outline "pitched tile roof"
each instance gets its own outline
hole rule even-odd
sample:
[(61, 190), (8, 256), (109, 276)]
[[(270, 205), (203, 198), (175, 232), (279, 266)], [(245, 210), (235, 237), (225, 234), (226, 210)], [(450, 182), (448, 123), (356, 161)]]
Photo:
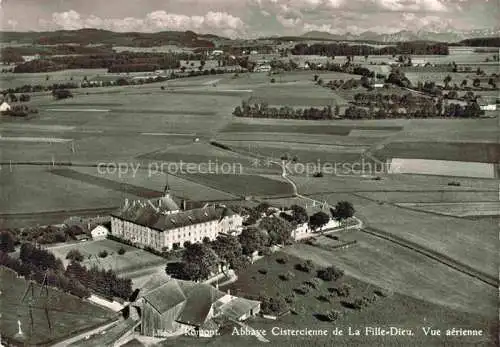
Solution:
[(234, 215), (234, 212), (225, 207), (211, 205), (211, 206), (173, 213), (166, 214), (154, 209), (146, 202), (141, 208), (131, 211), (127, 210), (119, 213), (113, 214), (115, 217), (154, 229), (162, 231), (169, 230), (196, 224), (205, 223), (211, 221), (217, 221), (224, 217)]
[(207, 317), (213, 304), (226, 294), (218, 290), (211, 285), (189, 281), (180, 280), (163, 276), (156, 276), (147, 282), (141, 290), (144, 294), (139, 296), (145, 300), (156, 310), (162, 314), (182, 303), (184, 304), (178, 316), (173, 318), (178, 322), (195, 326), (200, 326), (206, 323)]

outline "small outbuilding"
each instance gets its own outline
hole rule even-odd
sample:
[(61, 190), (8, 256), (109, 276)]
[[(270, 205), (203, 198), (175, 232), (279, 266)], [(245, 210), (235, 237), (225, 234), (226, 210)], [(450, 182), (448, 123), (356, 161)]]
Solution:
[(109, 233), (109, 230), (105, 227), (101, 225), (99, 225), (91, 231), (92, 239), (94, 240), (98, 240), (105, 239)]
[(11, 110), (11, 107), (7, 102), (3, 101), (0, 105), (0, 112), (5, 112)]

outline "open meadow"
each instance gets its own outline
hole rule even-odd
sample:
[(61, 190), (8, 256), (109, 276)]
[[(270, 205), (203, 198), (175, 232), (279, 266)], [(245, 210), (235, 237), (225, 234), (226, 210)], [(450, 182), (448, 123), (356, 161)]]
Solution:
[(470, 220), (433, 214), (407, 209), (390, 204), (376, 202), (354, 194), (318, 194), (313, 197), (321, 201), (325, 200), (330, 204), (335, 205), (338, 200), (350, 200), (356, 208), (357, 215), (369, 226), (413, 243), (430, 250), (444, 255), (459, 263), (472, 268), (492, 278), (497, 278), (497, 251), (496, 247), (497, 231), (497, 224), (492, 220)]
[[(63, 261), (65, 267), (69, 262), (66, 258), (67, 253), (72, 250), (77, 250), (83, 255), (84, 260), (80, 263), (88, 268), (95, 266), (101, 269), (112, 270), (121, 277), (133, 279), (132, 280), (134, 286), (139, 286), (144, 275), (153, 273), (164, 269), (167, 262), (164, 258), (155, 255), (149, 252), (111, 240), (106, 239), (102, 240), (95, 240), (50, 246), (47, 249)], [(99, 252), (107, 252), (107, 257), (100, 257)], [(118, 254), (119, 249), (124, 249), (125, 254)]]

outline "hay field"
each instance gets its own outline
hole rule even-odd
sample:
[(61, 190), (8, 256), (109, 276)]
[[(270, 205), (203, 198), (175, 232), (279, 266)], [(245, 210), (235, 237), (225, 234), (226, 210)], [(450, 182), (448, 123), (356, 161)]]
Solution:
[(204, 174), (187, 174), (180, 177), (185, 178), (210, 187), (239, 196), (262, 196), (260, 197), (271, 196), (290, 195), (294, 192), (291, 186), (288, 182), (278, 179), (272, 179), (267, 177), (256, 175), (236, 175), (220, 174), (216, 175)]
[(397, 203), (398, 206), (406, 208), (449, 216), (460, 217), (487, 216), (500, 216), (500, 202), (496, 201), (497, 202), (459, 202), (445, 203), (441, 202), (427, 203), (417, 203), (411, 202), (401, 203)]
[(362, 218), (368, 225), (412, 242), (434, 251), (445, 255), (458, 262), (495, 277), (497, 273), (497, 263), (498, 259), (496, 250), (497, 226), (493, 220), (485, 220), (475, 221), (424, 213), (424, 212), (410, 210), (387, 204), (382, 204), (350, 194), (319, 194), (313, 196), (319, 200), (324, 200), (333, 205), (340, 200), (350, 200), (356, 208), (358, 217)]
[(132, 195), (83, 182), (51, 174), (48, 167), (14, 166), (11, 173), (7, 167), (3, 167), (0, 176), (2, 187), (0, 191), (0, 207), (2, 213), (31, 213), (52, 211), (107, 208), (119, 206), (124, 198), (132, 198)]
[[(65, 70), (47, 73), (14, 73), (10, 72), (0, 74), (0, 83), (2, 86), (6, 86), (14, 88), (29, 84), (51, 85), (55, 83), (69, 83), (73, 82), (76, 83), (82, 81), (86, 75), (89, 79), (96, 75), (104, 75), (107, 73), (107, 69), (73, 69), (71, 70)], [(49, 79), (45, 80), (48, 75)]]
[[(334, 264), (345, 270), (348, 275), (386, 289), (439, 305), (443, 305), (456, 310), (483, 315), (490, 318), (494, 316), (493, 302), (495, 301), (495, 290), (482, 282), (478, 281), (414, 252), (409, 252), (401, 247), (357, 231), (349, 233), (344, 237), (342, 232), (339, 236), (344, 240), (358, 240), (357, 244), (345, 250), (330, 251), (317, 247), (304, 244), (297, 244), (288, 248), (285, 252), (303, 259), (310, 259), (322, 266)], [(323, 243), (329, 241), (317, 241)]]
[(170, 188), (172, 195), (183, 198), (199, 201), (222, 200), (231, 200), (236, 197), (232, 194), (203, 185), (192, 180), (184, 179), (179, 176), (172, 174), (168, 175), (168, 179), (166, 174), (158, 171), (156, 166), (150, 166), (144, 163), (135, 174), (132, 170), (126, 173), (110, 172), (103, 173), (97, 171), (97, 168), (75, 168), (72, 170), (82, 173), (103, 178), (115, 182), (128, 184), (150, 190), (162, 192), (167, 182)]
[(496, 163), (500, 162), (500, 144), (488, 143), (463, 143), (454, 142), (448, 143), (443, 141), (437, 142), (393, 142), (388, 144), (382, 149), (374, 153), (381, 158), (398, 158), (421, 159), (441, 160), (452, 161), (472, 162), (487, 163)]
[[(231, 146), (231, 144), (239, 144), (240, 142), (260, 144), (258, 143), (276, 142), (300, 144), (307, 144), (330, 145), (352, 147), (362, 147), (372, 145), (378, 141), (378, 136), (373, 136), (373, 132), (366, 134), (366, 132), (362, 130), (351, 130), (348, 136), (342, 135), (333, 135), (290, 133), (253, 132), (222, 132), (217, 135), (217, 141), (225, 143)], [(377, 129), (376, 134), (382, 136), (386, 135), (384, 131), (378, 131)], [(355, 136), (352, 135), (354, 132)]]

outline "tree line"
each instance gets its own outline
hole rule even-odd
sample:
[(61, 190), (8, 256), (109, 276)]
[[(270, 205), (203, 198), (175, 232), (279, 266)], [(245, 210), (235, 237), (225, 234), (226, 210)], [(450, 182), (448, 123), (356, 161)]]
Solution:
[(12, 72), (17, 73), (47, 72), (69, 69), (110, 69), (117, 72), (150, 71), (145, 69), (152, 69), (153, 67), (157, 69), (175, 69), (180, 67), (180, 60), (200, 60), (204, 57), (198, 54), (186, 53), (166, 53), (162, 54), (158, 53), (136, 52), (123, 52), (121, 53), (107, 53), (97, 54), (75, 55), (60, 56), (34, 60), (17, 65)]
[(236, 106), (233, 112), (234, 117), (266, 118), (281, 119), (293, 119), (316, 120), (324, 120), (333, 119), (338, 116), (339, 110), (336, 106), (334, 110), (330, 105), (322, 108), (311, 107), (307, 108), (293, 108), (288, 106), (276, 107), (269, 106), (266, 102), (256, 103), (250, 103), (247, 101), (242, 101), (241, 106)]
[(382, 107), (378, 108), (373, 107), (366, 108), (355, 106), (349, 106), (345, 111), (343, 118), (348, 119), (375, 119), (398, 118), (406, 118), (408, 119), (415, 118), (475, 118), (480, 117), (483, 113), (476, 102), (471, 102), (466, 105), (461, 105), (457, 103), (451, 103), (444, 105), (441, 101), (436, 103), (429, 103), (423, 104), (416, 108), (401, 108), (396, 104), (384, 105), (385, 108)]
[(395, 45), (378, 48), (374, 46), (362, 45), (352, 45), (341, 43), (317, 43), (310, 45), (303, 43), (296, 44), (294, 48), (290, 51), (294, 55), (309, 55), (334, 56), (356, 56), (379, 55), (393, 55), (402, 54), (425, 55), (449, 55), (448, 45), (444, 43), (410, 42), (403, 42)]

